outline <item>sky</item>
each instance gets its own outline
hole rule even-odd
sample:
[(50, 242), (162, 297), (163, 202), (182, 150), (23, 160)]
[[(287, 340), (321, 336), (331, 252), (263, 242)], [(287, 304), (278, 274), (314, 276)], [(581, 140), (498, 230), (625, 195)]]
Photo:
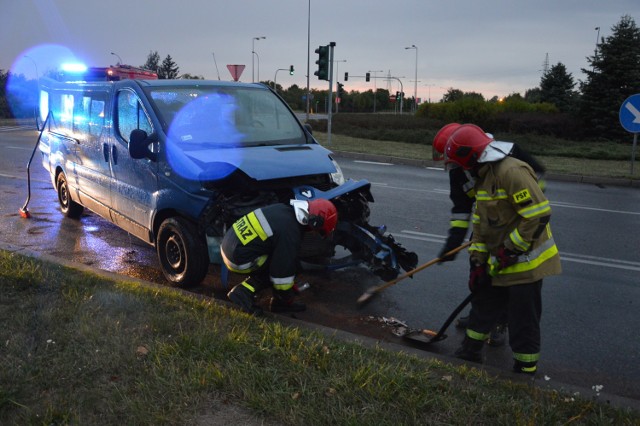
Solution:
[[(449, 88), (484, 94), (485, 98), (500, 97), (538, 87), (544, 69), (562, 62), (576, 82), (586, 79), (580, 69), (590, 67), (586, 57), (593, 56), (598, 38), (607, 38), (623, 15), (630, 15), (640, 26), (640, 0), (634, 0), (383, 0), (90, 0), (0, 0), (0, 68), (33, 78), (55, 68), (61, 62), (73, 60), (92, 66), (114, 65), (118, 62), (138, 66), (144, 64), (150, 52), (157, 51), (163, 60), (169, 54), (183, 72), (209, 79), (233, 80), (226, 65), (246, 65), (239, 81), (274, 80), (285, 88), (295, 84), (306, 89), (308, 69), (310, 88), (327, 89), (329, 83), (314, 76), (317, 47), (334, 41), (334, 78), (343, 83), (346, 91), (385, 88), (393, 92), (403, 89), (406, 95), (437, 102)], [(369, 83), (364, 80), (367, 71), (373, 77)], [(290, 64), (295, 68), (294, 76), (289, 75)], [(349, 72), (349, 81), (344, 81), (344, 72)]]

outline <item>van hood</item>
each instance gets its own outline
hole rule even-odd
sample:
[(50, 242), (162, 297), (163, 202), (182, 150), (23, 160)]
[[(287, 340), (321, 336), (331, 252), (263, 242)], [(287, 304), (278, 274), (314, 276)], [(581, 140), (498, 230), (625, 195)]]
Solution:
[(190, 171), (203, 180), (220, 179), (239, 169), (252, 178), (258, 180), (269, 180), (296, 176), (329, 173), (336, 173), (336, 168), (330, 158), (331, 151), (317, 144), (306, 144), (304, 145), (286, 145), (247, 147), (232, 149), (208, 149), (183, 151), (185, 157), (193, 162), (194, 170)]

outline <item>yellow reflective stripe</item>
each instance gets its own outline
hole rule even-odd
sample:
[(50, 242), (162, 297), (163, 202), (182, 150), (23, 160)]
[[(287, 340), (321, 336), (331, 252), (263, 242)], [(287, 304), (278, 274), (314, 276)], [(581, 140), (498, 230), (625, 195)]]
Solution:
[(490, 333), (480, 333), (470, 329), (467, 329), (466, 332), (467, 337), (474, 340), (483, 341), (490, 337)]
[(476, 194), (475, 189), (471, 188), (473, 189), (468, 190), (466, 193), (467, 196), (472, 199), (475, 198)]
[(474, 213), (472, 217), (472, 223), (477, 225), (478, 224), (480, 223), (480, 219), (479, 215), (478, 215)]
[(511, 241), (519, 250), (523, 252), (527, 252), (528, 251), (530, 247), (530, 243), (526, 242), (521, 236), (516, 227), (516, 229), (510, 233), (509, 237)]
[(518, 214), (525, 218), (530, 218), (545, 214), (547, 214), (551, 211), (549, 203), (550, 201), (546, 200), (542, 202), (519, 210)]
[(485, 243), (472, 243), (468, 251), (486, 252), (488, 251)]
[[(531, 363), (539, 361), (540, 357), (539, 353), (530, 354), (518, 353), (513, 352), (513, 358), (518, 361), (525, 363)], [(534, 368), (533, 366), (534, 370), (535, 372), (535, 366)]]
[(244, 280), (241, 284), (241, 285), (249, 290), (253, 293), (256, 291), (254, 287), (249, 284), (245, 281)]
[(262, 255), (250, 262), (238, 265), (233, 262), (225, 255), (224, 251), (221, 250), (221, 256), (223, 259), (223, 261), (229, 270), (236, 273), (242, 273), (244, 274), (252, 272), (256, 270), (260, 267), (265, 264), (266, 260), (268, 259), (268, 255)]
[(450, 223), (450, 227), (468, 229), (469, 227), (469, 221), (457, 220), (452, 220)]
[(507, 199), (507, 194), (505, 190), (503, 189), (499, 189), (495, 191), (495, 195), (491, 196), (487, 191), (478, 191), (476, 195), (476, 199), (479, 201), (490, 201), (494, 200)]
[[(553, 239), (547, 241), (535, 251), (518, 257), (518, 263), (515, 264), (503, 269), (498, 269), (499, 265), (497, 260), (495, 257), (491, 257), (489, 261), (491, 276), (513, 274), (529, 271), (538, 267), (543, 263), (559, 253)], [(544, 247), (549, 247), (544, 250), (537, 251)], [(550, 246), (546, 244), (550, 242)]]
[[(255, 230), (262, 241), (265, 241), (268, 237), (266, 232), (264, 230), (261, 222), (256, 215), (256, 212), (252, 212), (247, 215), (247, 216), (251, 224)], [(257, 212), (261, 214), (262, 218), (261, 210)]]
[(294, 284), (294, 276), (289, 276), (291, 277), (279, 278), (270, 277), (273, 287), (277, 290), (282, 290), (280, 291), (288, 290), (292, 288)]

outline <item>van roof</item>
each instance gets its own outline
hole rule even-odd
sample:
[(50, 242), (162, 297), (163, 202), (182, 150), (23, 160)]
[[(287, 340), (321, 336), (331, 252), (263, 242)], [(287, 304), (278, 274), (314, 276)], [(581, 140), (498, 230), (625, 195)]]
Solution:
[(217, 80), (182, 79), (160, 79), (156, 80), (134, 80), (144, 87), (191, 87), (195, 86), (226, 87), (249, 87), (267, 89), (268, 87), (262, 83), (247, 83), (227, 81)]

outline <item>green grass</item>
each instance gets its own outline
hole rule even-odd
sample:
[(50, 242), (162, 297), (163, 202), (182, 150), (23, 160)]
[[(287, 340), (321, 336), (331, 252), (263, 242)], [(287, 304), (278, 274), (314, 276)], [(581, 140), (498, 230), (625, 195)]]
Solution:
[[(56, 425), (191, 424), (217, 416), (220, 406), (231, 405), (243, 407), (262, 419), (283, 424), (328, 425), (469, 424), (617, 424), (640, 424), (640, 414), (519, 382), (497, 380), (474, 368), (453, 365), (377, 348), (369, 348), (301, 328), (286, 326), (273, 319), (251, 317), (212, 301), (164, 287), (143, 285), (132, 281), (115, 281), (1, 250), (0, 255), (0, 343), (0, 423)], [(239, 424), (239, 419), (225, 418), (225, 424)]]
[[(550, 173), (586, 176), (596, 176), (640, 180), (640, 153), (636, 153), (636, 161), (634, 167), (634, 175), (631, 174), (631, 147), (609, 142), (595, 142), (587, 144), (576, 142), (565, 141), (561, 144), (554, 144), (550, 142), (535, 145), (526, 137), (521, 137), (522, 145), (533, 154), (542, 162)], [(337, 134), (331, 134), (331, 143), (327, 145), (327, 133), (314, 132), (314, 136), (319, 142), (335, 152), (345, 152), (375, 154), (394, 157), (426, 161), (432, 161), (432, 150), (431, 145), (379, 140), (363, 139)], [(617, 159), (598, 159), (603, 158), (619, 158)]]

